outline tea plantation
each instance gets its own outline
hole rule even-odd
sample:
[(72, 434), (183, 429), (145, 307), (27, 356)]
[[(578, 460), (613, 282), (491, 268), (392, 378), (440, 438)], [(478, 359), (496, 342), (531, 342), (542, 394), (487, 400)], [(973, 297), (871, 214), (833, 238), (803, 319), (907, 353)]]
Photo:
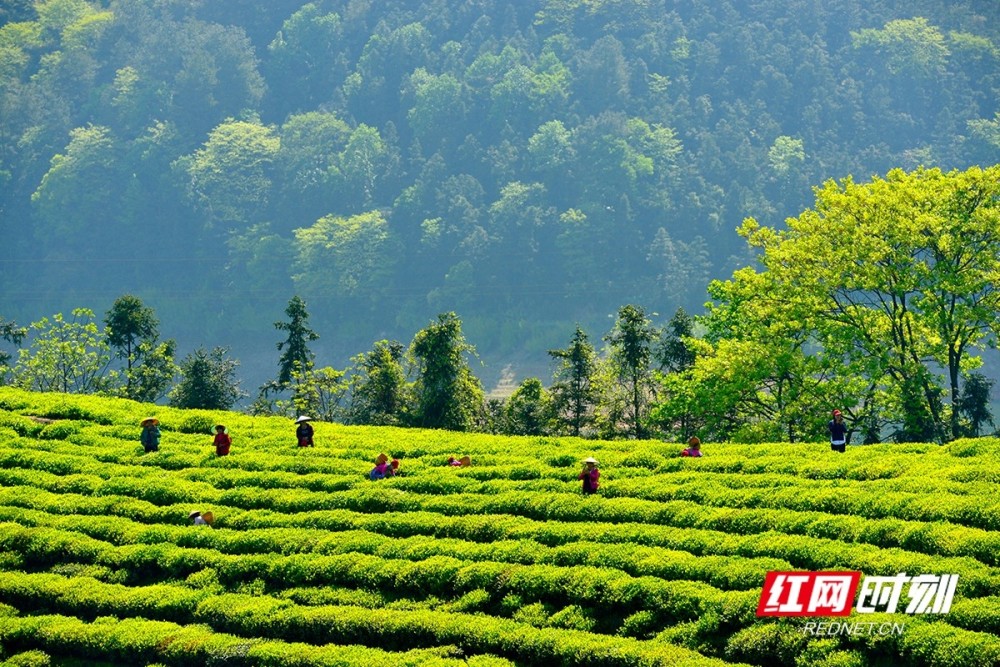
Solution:
[[(702, 459), (679, 458), (680, 445), (653, 441), (610, 442), (560, 438), (521, 438), (316, 423), (315, 448), (297, 448), (291, 419), (171, 409), (97, 397), (28, 393), (0, 387), (0, 660), (5, 665), (289, 665), (481, 667), (544, 666), (983, 666), (1000, 664), (1000, 440), (964, 440), (944, 445), (876, 445), (833, 454), (825, 443), (748, 445), (707, 443)], [(958, 586), (948, 613), (905, 614), (852, 614), (837, 621), (870, 624), (876, 632), (807, 633), (807, 618), (757, 617), (757, 607), (768, 571), (859, 571), (865, 576), (958, 574)], [(581, 494), (577, 475), (586, 456), (600, 460), (601, 488), (593, 497)], [(140, 421), (151, 414), (161, 421), (160, 451), (146, 454), (139, 442)], [(367, 474), (380, 451), (400, 459), (400, 475), (373, 483)], [(221, 421), (234, 439), (230, 456), (215, 457), (211, 431)], [(213, 527), (191, 525), (191, 510), (214, 513)], [(448, 467), (447, 457), (471, 455), (469, 468)]]

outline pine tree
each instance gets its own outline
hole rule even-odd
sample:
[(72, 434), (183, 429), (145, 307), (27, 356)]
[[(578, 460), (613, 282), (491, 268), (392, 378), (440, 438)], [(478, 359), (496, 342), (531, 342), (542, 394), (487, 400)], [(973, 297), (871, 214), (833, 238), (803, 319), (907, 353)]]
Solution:
[(596, 371), (596, 353), (585, 332), (577, 325), (569, 347), (565, 349), (550, 350), (548, 354), (559, 361), (559, 367), (555, 373), (555, 381), (550, 390), (556, 421), (567, 427), (573, 436), (579, 436), (583, 428), (592, 423), (597, 394), (593, 384), (593, 378)]
[(310, 370), (313, 366), (314, 354), (308, 349), (308, 343), (317, 340), (319, 335), (307, 327), (308, 314), (305, 303), (297, 294), (290, 301), (285, 311), (288, 321), (279, 321), (274, 324), (275, 328), (287, 332), (287, 340), (277, 343), (277, 350), (283, 351), (279, 361), (278, 385), (282, 388), (288, 387), (292, 382), (297, 362), (300, 373)]

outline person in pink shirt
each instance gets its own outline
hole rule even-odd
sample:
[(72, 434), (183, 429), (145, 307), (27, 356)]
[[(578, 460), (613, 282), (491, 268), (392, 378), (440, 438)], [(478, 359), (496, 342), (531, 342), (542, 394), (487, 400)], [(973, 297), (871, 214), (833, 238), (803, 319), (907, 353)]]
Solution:
[(582, 482), (582, 490), (584, 494), (592, 494), (597, 492), (599, 485), (599, 481), (600, 473), (597, 467), (598, 461), (592, 457), (588, 457), (584, 462), (584, 467), (578, 477)]
[(390, 462), (389, 457), (383, 453), (377, 457), (375, 466), (370, 473), (370, 480), (379, 480), (396, 474), (399, 467), (399, 463), (398, 459), (394, 459)]
[(687, 449), (682, 450), (681, 456), (697, 457), (701, 457), (702, 455), (700, 448), (700, 439), (693, 435), (689, 440)]

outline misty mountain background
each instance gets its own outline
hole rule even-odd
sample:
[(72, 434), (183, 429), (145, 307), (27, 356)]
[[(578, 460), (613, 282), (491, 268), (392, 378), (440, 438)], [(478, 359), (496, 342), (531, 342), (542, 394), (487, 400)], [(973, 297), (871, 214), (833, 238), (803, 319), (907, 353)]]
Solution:
[(133, 293), (156, 311), (162, 336), (176, 339), (180, 356), (197, 347), (226, 346), (240, 362), (244, 389), (251, 391), (276, 374), (280, 333), (273, 328), (293, 294), (306, 300), (318, 364), (341, 368), (380, 338), (408, 342), (440, 312), (455, 311), (483, 364), (473, 368), (489, 390), (501, 380), (552, 376), (547, 350), (566, 346), (577, 323), (597, 342), (622, 304), (639, 304), (661, 325), (678, 309), (701, 313), (708, 282), (754, 262), (734, 230), (746, 215), (773, 226), (813, 205), (811, 188), (830, 178), (863, 181), (896, 167), (958, 169), (1000, 162), (1000, 2), (976, 1), (728, 0), (369, 1), (14, 0), (0, 9), (0, 315), (22, 324), (82, 306), (102, 316), (120, 294)]

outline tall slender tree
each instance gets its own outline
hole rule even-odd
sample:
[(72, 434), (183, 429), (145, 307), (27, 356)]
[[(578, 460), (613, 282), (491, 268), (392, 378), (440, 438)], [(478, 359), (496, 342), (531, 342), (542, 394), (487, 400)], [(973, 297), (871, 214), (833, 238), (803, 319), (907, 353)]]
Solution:
[(658, 336), (657, 330), (652, 324), (641, 307), (629, 304), (619, 308), (618, 318), (612, 330), (604, 339), (611, 348), (610, 360), (612, 369), (620, 388), (627, 392), (627, 406), (623, 416), (629, 434), (636, 438), (645, 436), (645, 427), (643, 423), (648, 407), (650, 396), (653, 389), (650, 368), (652, 345)]
[(279, 361), (279, 371), (277, 381), (280, 388), (286, 388), (293, 382), (293, 373), (296, 369), (296, 363), (299, 363), (299, 372), (309, 371), (313, 365), (314, 356), (307, 344), (318, 339), (319, 335), (308, 327), (307, 322), (309, 317), (305, 303), (297, 294), (289, 302), (285, 311), (288, 321), (279, 321), (274, 324), (276, 329), (287, 332), (287, 336), (284, 341), (277, 343), (277, 349), (282, 352)]
[(654, 352), (659, 369), (664, 372), (678, 372), (689, 368), (695, 362), (695, 352), (685, 339), (689, 339), (693, 336), (694, 324), (693, 318), (687, 314), (683, 308), (678, 308), (674, 315), (661, 333), (660, 340)]
[(593, 411), (598, 396), (593, 384), (593, 378), (596, 371), (597, 355), (585, 332), (577, 325), (568, 348), (547, 351), (549, 355), (559, 362), (554, 377), (555, 381), (550, 390), (556, 421), (569, 431), (573, 436), (579, 436), (583, 428), (593, 422)]
[[(28, 332), (27, 328), (18, 326), (15, 321), (8, 321), (0, 316), (0, 338), (16, 346), (20, 346)], [(0, 349), (0, 369), (6, 368), (11, 360), (11, 354)], [(3, 373), (0, 373), (0, 382), (4, 379)]]

